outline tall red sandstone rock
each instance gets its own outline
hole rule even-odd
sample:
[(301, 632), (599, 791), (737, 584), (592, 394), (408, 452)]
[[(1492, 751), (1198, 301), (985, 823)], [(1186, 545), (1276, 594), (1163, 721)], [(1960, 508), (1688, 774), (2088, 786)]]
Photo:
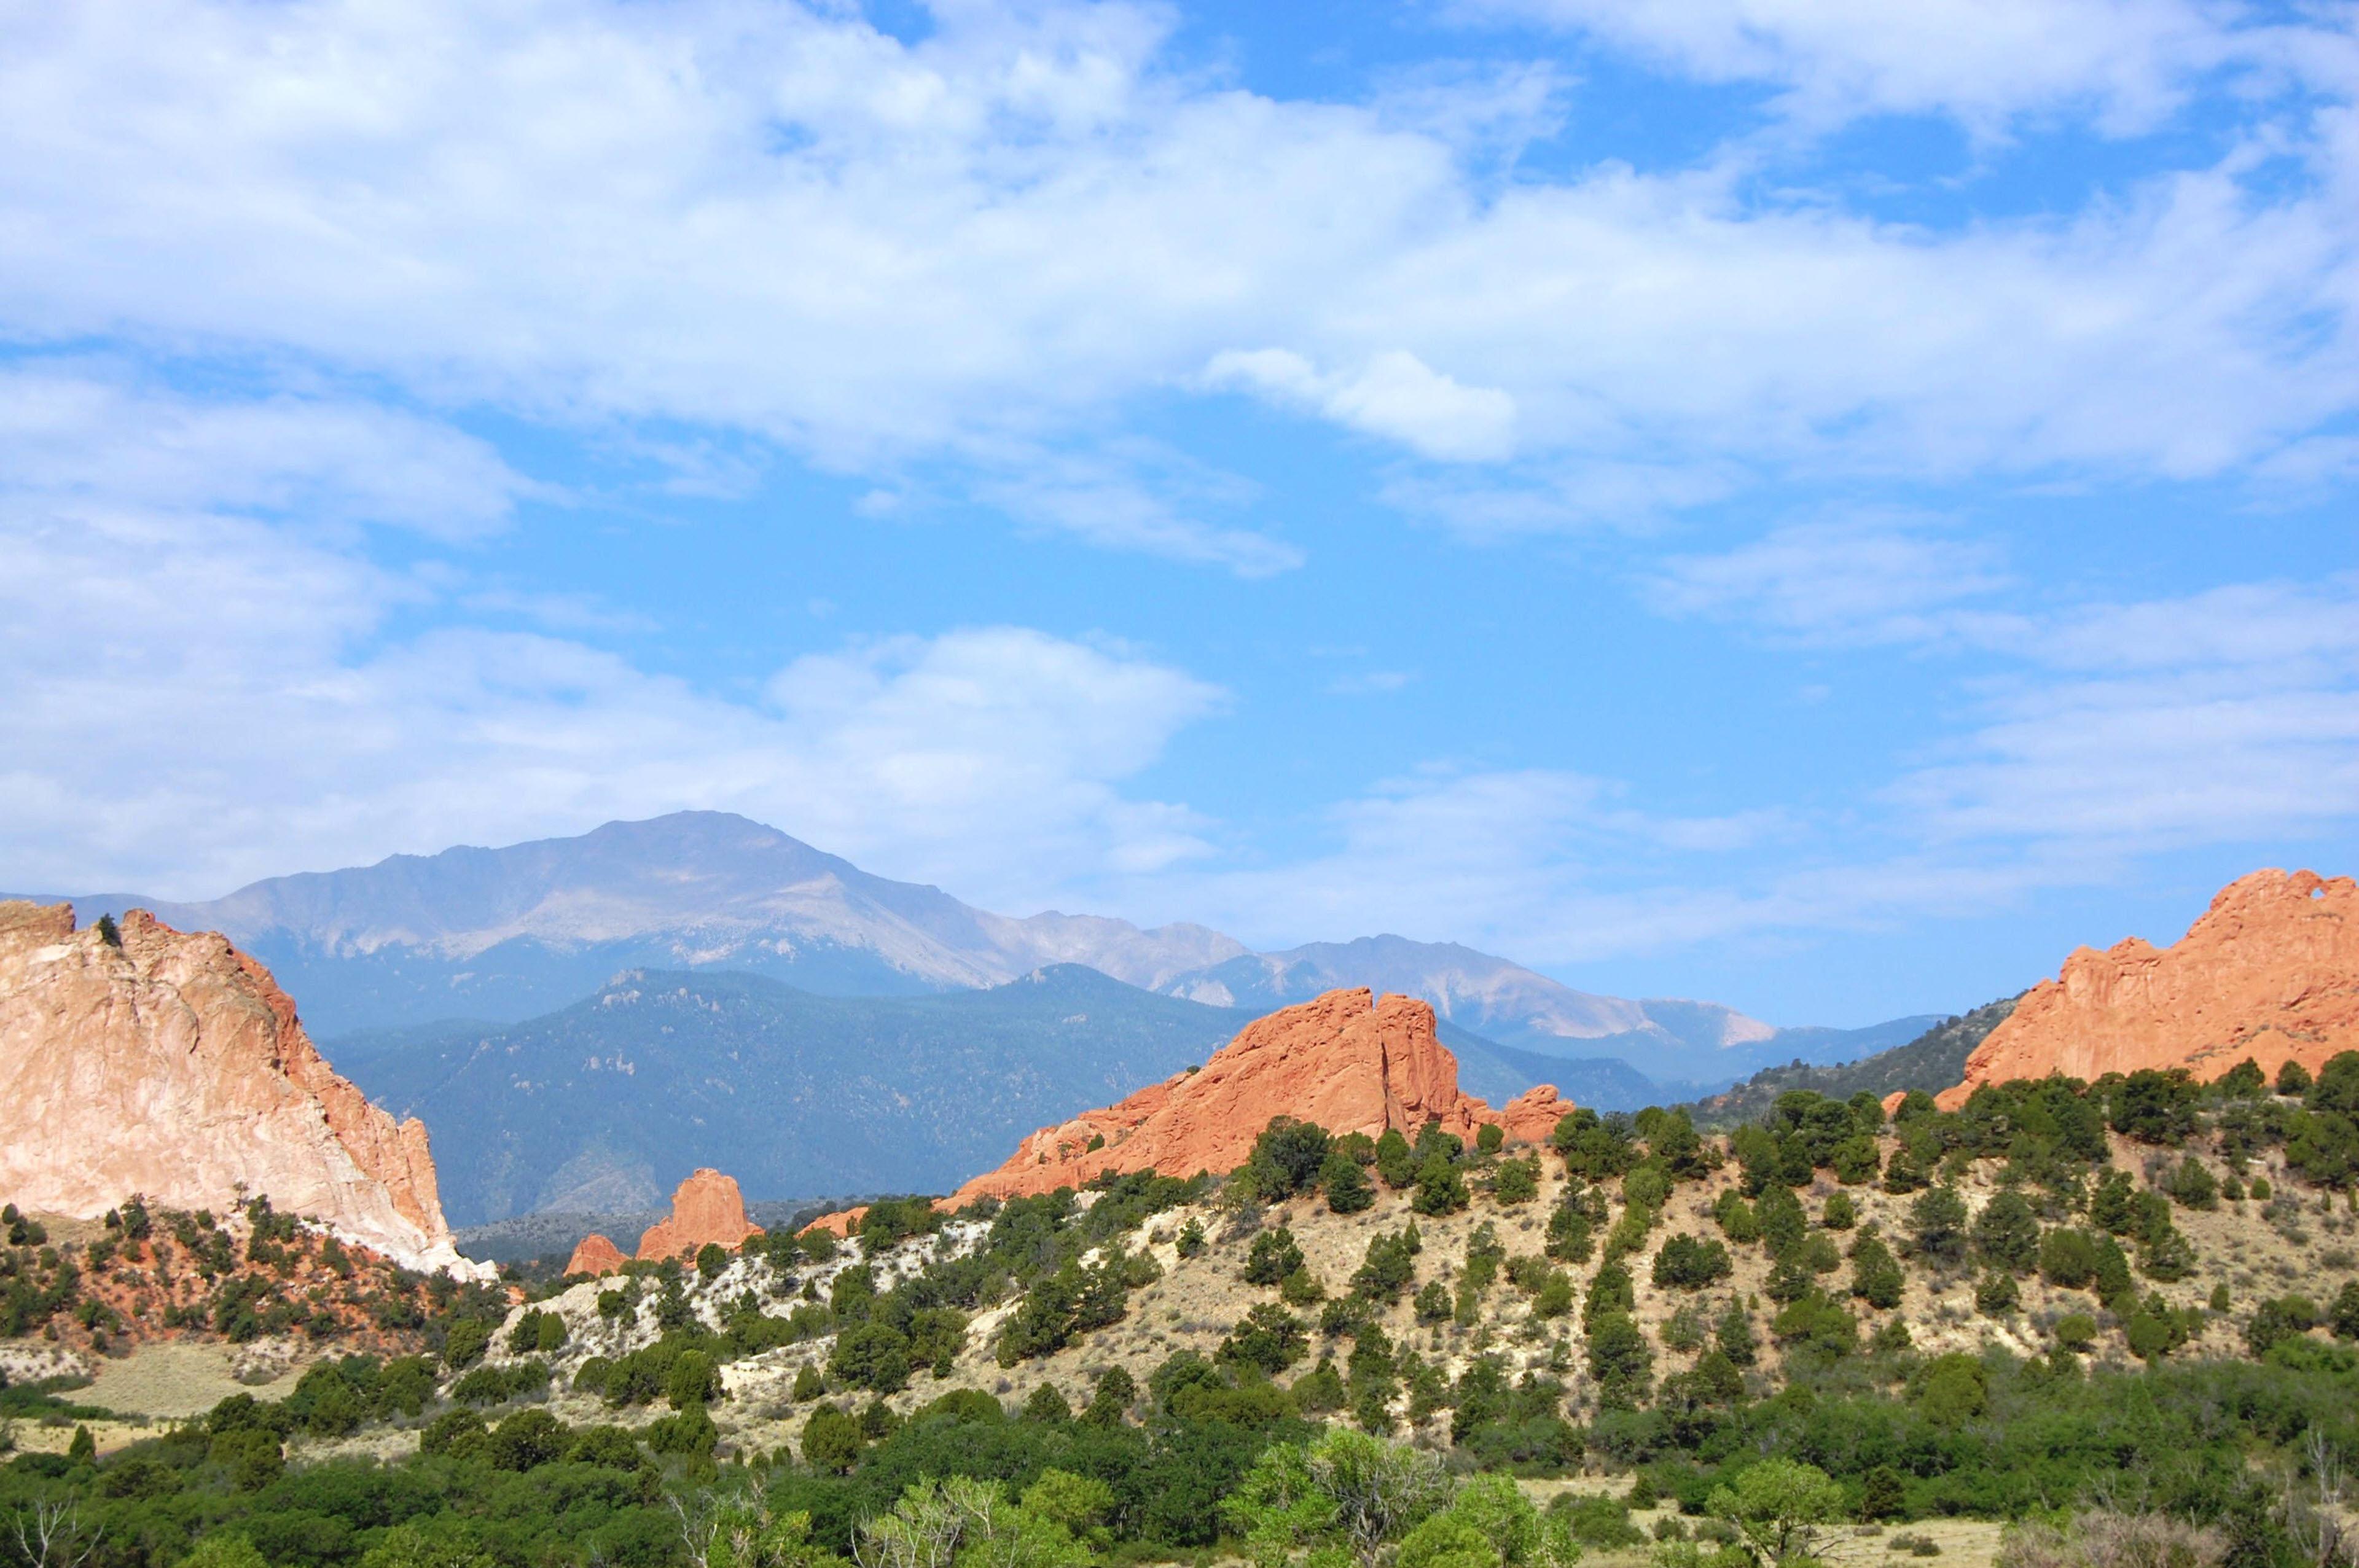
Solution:
[(2052, 1072), (2091, 1080), (2110, 1072), (2186, 1067), (2200, 1080), (2215, 1079), (2249, 1056), (2272, 1076), (2285, 1061), (2299, 1061), (2313, 1072), (2339, 1051), (2359, 1048), (2359, 886), (2351, 879), (2265, 869), (2228, 885), (2178, 944), (2161, 950), (2134, 936), (2102, 953), (2083, 947), (2068, 957), (2059, 978), (2036, 986), (1968, 1057), (1963, 1082), (1936, 1098), (1944, 1109), (1959, 1107), (1983, 1083), (2043, 1076)]
[(675, 1189), (670, 1214), (643, 1233), (636, 1257), (645, 1261), (693, 1254), (710, 1242), (733, 1251), (763, 1231), (747, 1220), (739, 1186), (734, 1179), (711, 1168), (699, 1168)]
[(213, 933), (179, 933), (137, 910), (123, 916), (117, 945), (94, 927), (77, 931), (70, 907), (0, 902), (0, 1104), (7, 1107), (9, 1135), (0, 1141), (0, 1193), (24, 1208), (96, 1217), (137, 1192), (167, 1206), (231, 1209), (244, 1195), (267, 1195), (276, 1208), (321, 1221), (344, 1237), (412, 1267), (487, 1272), (458, 1256), (441, 1212), (425, 1126), (397, 1121), (332, 1069), (306, 1036), (290, 1000), (261, 965)]
[(1248, 1158), (1256, 1137), (1276, 1115), (1290, 1115), (1335, 1131), (1379, 1135), (1389, 1127), (1413, 1138), (1429, 1120), (1471, 1141), (1482, 1122), (1500, 1122), (1513, 1137), (1540, 1139), (1570, 1108), (1547, 1085), (1518, 1097), (1505, 1118), (1458, 1089), (1456, 1059), (1436, 1038), (1433, 1011), (1421, 1000), (1360, 989), (1334, 990), (1252, 1022), (1201, 1068), (1139, 1091), (1123, 1101), (1030, 1134), (1006, 1165), (966, 1183), (944, 1206), (954, 1209), (978, 1197), (1033, 1195), (1083, 1183), (1103, 1173), (1152, 1169), (1170, 1174), (1233, 1171)]

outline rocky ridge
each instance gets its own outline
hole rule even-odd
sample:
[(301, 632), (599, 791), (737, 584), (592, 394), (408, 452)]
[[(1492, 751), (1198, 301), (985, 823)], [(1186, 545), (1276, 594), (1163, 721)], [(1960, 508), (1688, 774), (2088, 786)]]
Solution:
[(1358, 989), (1332, 991), (1251, 1022), (1206, 1063), (1106, 1106), (1032, 1133), (1003, 1166), (968, 1181), (944, 1205), (954, 1210), (982, 1196), (1011, 1197), (1079, 1186), (1101, 1173), (1150, 1169), (1175, 1175), (1234, 1170), (1249, 1157), (1256, 1139), (1276, 1115), (1293, 1116), (1336, 1132), (1378, 1135), (1390, 1127), (1412, 1137), (1430, 1121), (1470, 1140), (1483, 1123), (1499, 1123), (1512, 1140), (1544, 1140), (1571, 1107), (1546, 1084), (1529, 1090), (1499, 1111), (1458, 1089), (1456, 1059), (1436, 1038), (1433, 1009), (1422, 1000)]
[(2288, 1060), (2315, 1072), (2335, 1053), (2359, 1047), (2359, 882), (2271, 869), (2255, 872), (2223, 888), (2179, 943), (2161, 949), (2134, 936), (2102, 953), (2084, 947), (2068, 957), (2059, 977), (2036, 986), (1967, 1058), (1962, 1081), (1936, 1098), (1944, 1109), (1959, 1107), (1982, 1084), (2060, 1074), (2093, 1080), (2111, 1072), (2184, 1068), (2201, 1081), (2215, 1079), (2248, 1057), (2272, 1076)]
[(441, 1211), (425, 1126), (396, 1120), (327, 1065), (303, 1030), (292, 1001), (262, 967), (217, 934), (179, 932), (140, 911), (127, 911), (117, 925), (77, 929), (70, 907), (0, 903), (0, 1103), (9, 1106), (14, 1130), (0, 1146), (0, 1192), (26, 1209), (92, 1218), (139, 1193), (152, 1203), (187, 1209), (233, 1210), (255, 1195), (413, 1269), (479, 1272), (457, 1253)]

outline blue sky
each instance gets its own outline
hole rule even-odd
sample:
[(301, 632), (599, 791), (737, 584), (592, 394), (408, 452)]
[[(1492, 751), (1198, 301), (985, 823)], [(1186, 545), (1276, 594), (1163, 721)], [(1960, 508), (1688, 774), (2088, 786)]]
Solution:
[(1462, 0), (1367, 5), (596, 4), (172, 4), (0, 7), (0, 885), (206, 897), (258, 876), (557, 833), (690, 806), (731, 809), (988, 907), (1201, 920), (1266, 946), (1388, 930), (1497, 950), (1594, 990), (1709, 997), (1785, 1023), (1962, 1009), (2049, 974), (2074, 943), (2174, 937), (2222, 882), (2263, 864), (2359, 870), (2359, 46), (2350, 8), (2104, 0)]

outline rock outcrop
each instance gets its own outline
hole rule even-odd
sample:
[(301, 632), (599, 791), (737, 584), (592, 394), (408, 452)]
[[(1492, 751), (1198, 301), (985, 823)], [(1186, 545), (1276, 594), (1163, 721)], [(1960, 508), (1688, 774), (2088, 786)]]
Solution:
[(331, 1068), (302, 1030), (293, 1003), (261, 965), (215, 933), (180, 933), (135, 909), (114, 929), (76, 929), (70, 907), (0, 903), (0, 1105), (6, 1106), (11, 1130), (0, 1145), (0, 1193), (24, 1208), (94, 1217), (136, 1193), (168, 1206), (225, 1210), (257, 1194), (408, 1267), (487, 1273), (457, 1254), (440, 1207), (424, 1124), (397, 1121)]
[(565, 1271), (568, 1275), (584, 1274), (593, 1276), (602, 1276), (619, 1271), (628, 1259), (610, 1238), (600, 1233), (592, 1233), (579, 1242), (569, 1259)]
[(1496, 1116), (1509, 1142), (1537, 1143), (1547, 1141), (1562, 1118), (1575, 1108), (1571, 1102), (1561, 1099), (1555, 1085), (1540, 1084), (1509, 1099)]
[(734, 1179), (710, 1168), (698, 1168), (675, 1189), (670, 1214), (643, 1233), (636, 1256), (642, 1261), (694, 1254), (710, 1242), (733, 1251), (763, 1231), (748, 1220), (739, 1187)]
[(859, 1205), (849, 1209), (828, 1213), (804, 1226), (800, 1234), (807, 1235), (813, 1231), (824, 1231), (841, 1239), (849, 1238), (864, 1218), (870, 1206)]
[(2059, 1074), (2092, 1080), (2110, 1072), (2184, 1067), (2200, 1080), (2212, 1080), (2249, 1057), (2271, 1076), (2288, 1059), (2315, 1071), (2339, 1051), (2359, 1048), (2359, 886), (2351, 879), (2265, 869), (2224, 888), (2179, 943), (2164, 949), (2133, 937), (2103, 953), (2082, 947), (2066, 959), (2060, 977), (2033, 988), (1966, 1060), (1963, 1082), (1936, 1097), (1944, 1108), (1956, 1108), (1980, 1084)]
[(1233, 1171), (1246, 1161), (1256, 1138), (1275, 1115), (1293, 1116), (1340, 1133), (1379, 1135), (1389, 1127), (1413, 1138), (1430, 1121), (1471, 1141), (1483, 1122), (1499, 1122), (1512, 1138), (1544, 1138), (1569, 1107), (1547, 1085), (1518, 1097), (1506, 1117), (1458, 1089), (1456, 1059), (1436, 1038), (1433, 1011), (1421, 1000), (1360, 989), (1335, 990), (1255, 1021), (1205, 1064), (1103, 1108), (1029, 1135), (1005, 1166), (966, 1183), (944, 1206), (954, 1209), (978, 1197), (1033, 1195), (1083, 1183), (1103, 1173), (1152, 1169), (1169, 1174)]

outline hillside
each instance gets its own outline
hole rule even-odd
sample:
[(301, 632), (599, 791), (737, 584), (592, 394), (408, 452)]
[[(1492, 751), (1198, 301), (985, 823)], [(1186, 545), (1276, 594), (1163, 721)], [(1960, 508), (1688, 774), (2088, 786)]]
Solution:
[(1684, 1106), (1700, 1126), (1728, 1127), (1767, 1116), (1781, 1093), (1808, 1089), (1833, 1099), (1846, 1099), (1864, 1091), (1881, 1100), (1889, 1095), (1915, 1090), (1936, 1094), (1957, 1082), (1972, 1052), (2013, 1011), (2020, 998), (2005, 998), (1937, 1023), (1907, 1044), (1847, 1064), (1827, 1066), (1796, 1064), (1765, 1069), (1732, 1090)]
[[(1647, 1537), (1701, 1551), (1689, 1568), (1740, 1568), (1723, 1547), (1745, 1516), (1728, 1501), (1766, 1454), (1810, 1466), (1801, 1538), (1857, 1567), (1950, 1547), (1963, 1567), (1988, 1563), (1999, 1535), (1920, 1520), (2020, 1519), (2093, 1494), (2133, 1511), (2115, 1530), (2191, 1530), (2172, 1513), (2249, 1520), (2259, 1561), (2290, 1563), (2321, 1501), (2300, 1466), (2301, 1433), (2335, 1447), (2359, 1435), (2359, 1221), (2334, 1192), (2359, 1165), (2359, 1053), (2294, 1094), (2241, 1074), (2202, 1090), (2157, 1076), (2098, 1090), (2065, 1080), (1997, 1086), (1965, 1114), (1854, 1107), (1805, 1093), (1722, 1140), (1660, 1111), (1622, 1125), (1573, 1112), (1543, 1145), (1349, 1140), (1274, 1124), (1228, 1179), (1131, 1175), (945, 1214), (919, 1202), (872, 1206), (851, 1239), (778, 1229), (748, 1244), (500, 1298), (477, 1288), (431, 1299), (418, 1335), (432, 1357), (285, 1358), (184, 1429), (140, 1428), (49, 1384), (9, 1397), (44, 1421), (0, 1476), (0, 1509), (63, 1495), (80, 1501), (76, 1528), (135, 1535), (159, 1498), (203, 1499), (205, 1528), (251, 1538), (273, 1563), (332, 1565), (364, 1549), (424, 1550), (422, 1495), (440, 1551), (516, 1550), (533, 1560), (672, 1562), (680, 1524), (735, 1519), (788, 1561), (817, 1568), (950, 1504), (1068, 1542), (1057, 1563), (1245, 1556), (1258, 1487), (1313, 1454), (1385, 1466), (1536, 1547), (1527, 1568), (1564, 1568), (1570, 1541), (1634, 1568)], [(52, 1247), (63, 1269), (100, 1272), (92, 1240)], [(99, 1385), (140, 1399), (138, 1377), (108, 1374)], [(1472, 1549), (1444, 1561), (1517, 1568)], [(2204, 1536), (2180, 1563), (2219, 1563)]]

